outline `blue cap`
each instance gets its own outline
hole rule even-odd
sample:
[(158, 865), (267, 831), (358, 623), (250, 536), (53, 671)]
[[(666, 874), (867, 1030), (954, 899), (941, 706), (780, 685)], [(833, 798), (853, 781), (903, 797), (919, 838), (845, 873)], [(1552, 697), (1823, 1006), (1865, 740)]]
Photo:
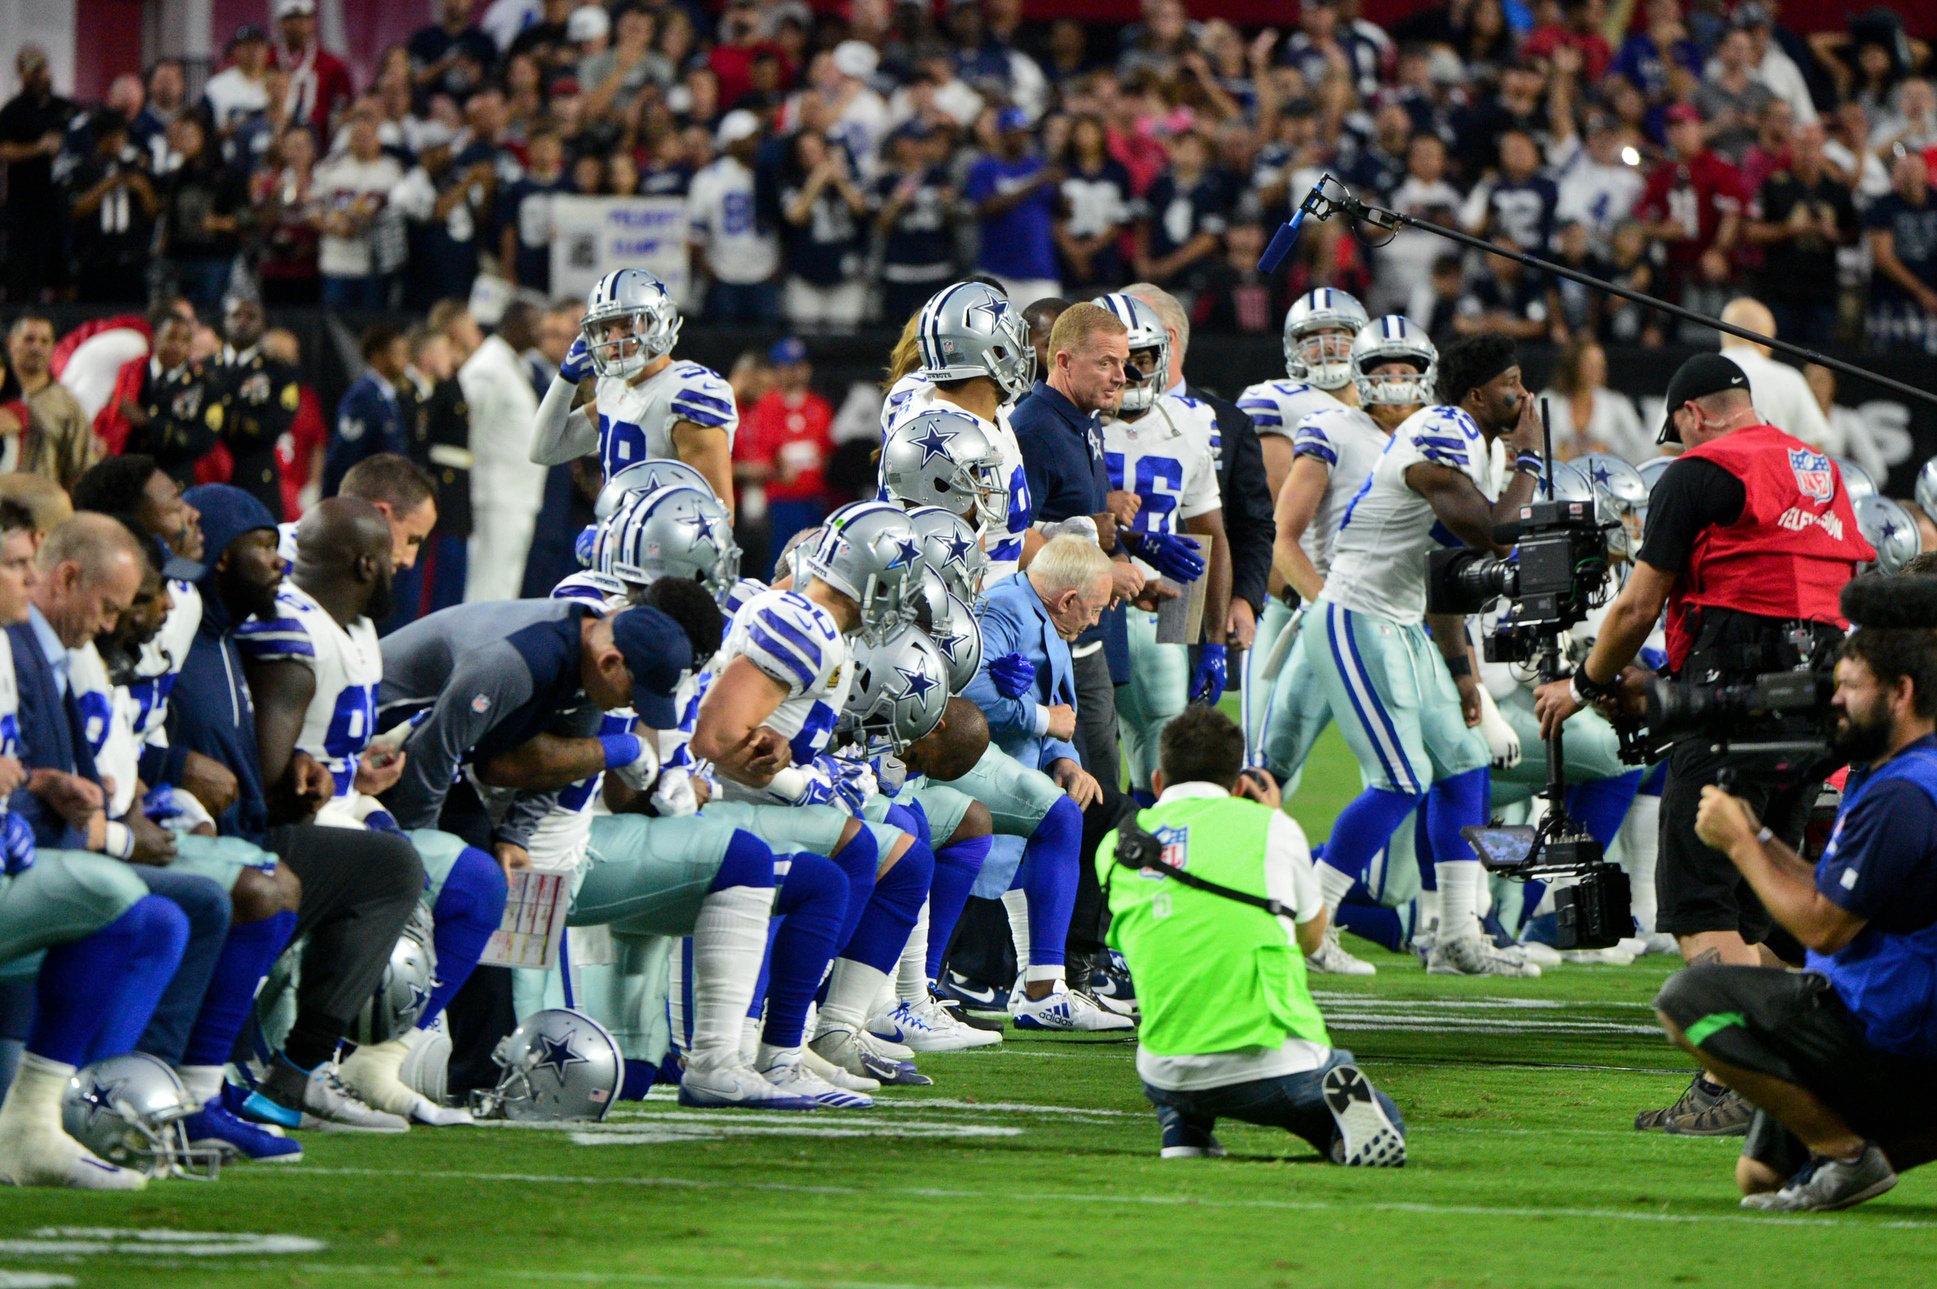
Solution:
[(768, 354), (768, 361), (775, 365), (788, 365), (808, 361), (808, 351), (803, 341), (796, 337), (788, 336), (774, 343), (770, 348)]
[(183, 495), (183, 499), (201, 513), (201, 526), (205, 539), (205, 567), (212, 570), (232, 542), (241, 535), (261, 528), (276, 529), (277, 520), (261, 501), (245, 490), (228, 484), (206, 484), (190, 488)]
[(1011, 106), (1001, 109), (997, 114), (995, 123), (998, 129), (1003, 131), (1020, 130), (1028, 130), (1030, 123), (1027, 113), (1020, 107)]
[(683, 673), (692, 666), (692, 645), (684, 631), (671, 617), (654, 608), (641, 606), (624, 610), (612, 618), (614, 640), (625, 661), (633, 681), (633, 708), (639, 719), (655, 730), (670, 730), (678, 724), (674, 694)]

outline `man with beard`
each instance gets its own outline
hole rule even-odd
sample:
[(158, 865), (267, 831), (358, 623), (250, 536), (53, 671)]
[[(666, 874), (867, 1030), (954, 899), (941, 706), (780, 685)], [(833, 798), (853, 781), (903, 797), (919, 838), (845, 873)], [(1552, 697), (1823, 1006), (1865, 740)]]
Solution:
[(1723, 852), (1772, 917), (1808, 950), (1805, 972), (1723, 964), (1693, 965), (1667, 982), (1655, 1003), (1667, 1034), (1755, 1108), (1736, 1174), (1744, 1208), (1788, 1212), (1842, 1209), (1888, 1191), (1902, 1171), (1933, 1158), (1937, 1115), (1927, 1092), (1937, 1074), (1937, 1028), (1932, 1027), (1932, 965), (1937, 953), (1937, 577), (1876, 577), (1851, 583), (1840, 596), (1844, 613), (1860, 625), (1841, 647), (1832, 702), (1834, 751), (1852, 763), (1837, 822), (1820, 859), (1813, 867), (1763, 825), (1749, 803), (1712, 785), (1704, 788), (1695, 827), (1702, 841)]

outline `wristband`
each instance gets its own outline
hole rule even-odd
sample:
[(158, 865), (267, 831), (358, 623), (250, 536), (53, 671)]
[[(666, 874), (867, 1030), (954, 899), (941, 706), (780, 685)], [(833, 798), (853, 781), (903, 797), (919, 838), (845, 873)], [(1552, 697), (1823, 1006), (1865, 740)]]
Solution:
[(1545, 473), (1545, 465), (1540, 454), (1527, 450), (1522, 450), (1516, 454), (1515, 463), (1515, 470), (1533, 474), (1537, 477)]
[(1571, 680), (1571, 688), (1577, 702), (1593, 702), (1613, 695), (1618, 692), (1618, 680), (1604, 683), (1593, 682), (1587, 674), (1584, 663), (1574, 671)]
[(598, 740), (604, 749), (604, 767), (609, 771), (638, 762), (644, 749), (639, 736), (628, 733), (601, 735)]
[(118, 821), (107, 821), (105, 825), (103, 851), (116, 859), (127, 860), (132, 856), (134, 848), (134, 839), (131, 829), (125, 824)]
[(1449, 672), (1453, 678), (1458, 679), (1473, 675), (1473, 668), (1471, 656), (1462, 656), (1454, 659), (1447, 659), (1446, 664)]
[(805, 772), (796, 766), (788, 766), (777, 772), (767, 786), (767, 791), (789, 801), (797, 801), (807, 792), (810, 782)]

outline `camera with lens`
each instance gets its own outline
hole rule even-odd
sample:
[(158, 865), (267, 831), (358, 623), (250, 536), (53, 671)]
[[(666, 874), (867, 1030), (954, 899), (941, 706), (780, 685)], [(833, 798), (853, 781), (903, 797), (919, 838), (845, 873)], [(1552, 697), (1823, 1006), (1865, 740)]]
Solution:
[(1505, 597), (1512, 605), (1505, 621), (1485, 641), (1485, 658), (1491, 662), (1529, 663), (1552, 645), (1558, 633), (1583, 620), (1605, 591), (1609, 564), (1605, 524), (1592, 500), (1552, 500), (1523, 505), (1518, 521), (1495, 528), (1495, 541), (1515, 546), (1514, 556), (1503, 560), (1467, 547), (1442, 548), (1428, 555), (1427, 606), (1429, 613), (1467, 615), (1483, 612), (1494, 600)]

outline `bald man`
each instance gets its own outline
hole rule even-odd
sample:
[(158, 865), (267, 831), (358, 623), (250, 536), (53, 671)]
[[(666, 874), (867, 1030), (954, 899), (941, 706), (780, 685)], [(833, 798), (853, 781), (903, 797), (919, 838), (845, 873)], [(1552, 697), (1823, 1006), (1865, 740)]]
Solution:
[[(1724, 333), (1720, 337), (1721, 352), (1740, 367), (1749, 378), (1752, 403), (1763, 421), (1831, 455), (1842, 455), (1848, 448), (1841, 434), (1832, 429), (1800, 370), (1774, 359), (1770, 347)], [(1776, 336), (1776, 323), (1770, 310), (1761, 301), (1748, 297), (1737, 297), (1722, 310), (1722, 321), (1772, 338)]]

